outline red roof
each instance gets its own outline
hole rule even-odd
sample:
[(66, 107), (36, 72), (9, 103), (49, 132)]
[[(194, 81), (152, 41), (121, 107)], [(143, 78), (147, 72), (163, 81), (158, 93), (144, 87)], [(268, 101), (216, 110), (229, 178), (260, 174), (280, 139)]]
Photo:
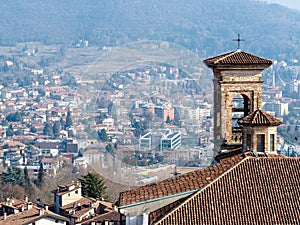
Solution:
[(196, 170), (176, 177), (164, 180), (160, 182), (139, 187), (135, 189), (123, 192), (121, 192), (119, 197), (120, 203), (119, 201), (120, 206), (123, 206), (135, 203), (163, 197), (168, 196), (179, 193), (190, 191), (194, 191), (207, 185), (213, 180), (215, 179), (233, 166), (238, 162), (242, 160), (242, 156), (235, 156), (237, 157), (227, 158), (222, 160), (221, 163), (200, 170)]
[(200, 190), (194, 194), (177, 206), (164, 213), (161, 218), (155, 221), (150, 221), (151, 224), (163, 225), (176, 223), (181, 225), (200, 224), (296, 224), (300, 224), (300, 181), (300, 159), (284, 157), (279, 155), (255, 155), (250, 153), (242, 154), (244, 159)]
[(267, 59), (262, 58), (242, 51), (233, 51), (235, 52), (231, 52), (214, 57), (206, 59), (203, 62), (209, 67), (213, 67), (219, 65), (258, 65), (256, 64), (266, 65), (268, 68), (272, 63), (272, 61)]
[(250, 126), (278, 126), (282, 124), (282, 122), (278, 119), (272, 115), (259, 109), (251, 113), (245, 117), (238, 120), (238, 123), (242, 125), (242, 126), (246, 125)]

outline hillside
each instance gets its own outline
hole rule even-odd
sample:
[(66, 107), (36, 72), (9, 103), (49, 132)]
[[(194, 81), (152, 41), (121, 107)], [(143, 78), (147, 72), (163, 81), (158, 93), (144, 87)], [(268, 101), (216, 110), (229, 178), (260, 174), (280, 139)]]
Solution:
[(244, 0), (190, 0), (186, 1), (170, 0), (166, 1), (162, 0), (112, 0), (108, 1), (90, 0), (55, 0), (49, 1), (33, 0), (9, 1), (0, 5), (0, 44), (4, 45), (27, 41), (41, 41), (45, 43), (62, 43), (71, 44), (80, 39), (86, 39), (92, 44), (114, 46), (143, 39), (158, 40), (166, 40), (188, 48), (193, 51), (198, 51), (199, 55), (204, 57), (235, 49), (237, 45), (232, 40), (239, 32), (246, 41), (242, 45), (243, 49), (269, 58), (284, 59), (296, 57), (300, 58), (299, 36), (300, 32), (300, 13), (275, 4), (269, 4), (265, 2)]

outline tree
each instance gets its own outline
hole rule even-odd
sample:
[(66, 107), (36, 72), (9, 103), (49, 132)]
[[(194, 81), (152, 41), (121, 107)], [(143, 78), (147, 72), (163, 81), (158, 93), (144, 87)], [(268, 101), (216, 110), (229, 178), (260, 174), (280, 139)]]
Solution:
[(20, 129), (18, 129), (15, 133), (15, 135), (20, 136), (20, 135), (24, 135), (24, 131)]
[(142, 128), (140, 122), (136, 121), (135, 121), (133, 125), (134, 129), (135, 128), (134, 132), (134, 136), (136, 137), (140, 137), (142, 134)]
[(2, 181), (3, 185), (7, 184), (18, 185), (23, 186), (24, 184), (24, 175), (21, 169), (17, 167), (8, 167), (7, 171), (2, 173)]
[(99, 174), (95, 173), (89, 173), (86, 175), (82, 177), (84, 178), (79, 179), (81, 183), (82, 187), (82, 192), (83, 196), (95, 198), (99, 198), (101, 197), (106, 198), (106, 187), (102, 178)]
[(47, 124), (46, 122), (43, 130), (43, 134), (46, 135), (53, 137), (53, 130), (52, 126), (48, 123)]
[(20, 112), (14, 112), (16, 113), (11, 113), (7, 115), (6, 120), (9, 122), (20, 122), (22, 120), (22, 116)]
[(41, 162), (40, 165), (38, 172), (38, 176), (36, 182), (37, 186), (41, 186), (43, 184), (44, 178), (44, 172), (43, 165)]
[(65, 124), (63, 118), (61, 116), (59, 123), (60, 121), (60, 125), (61, 129), (64, 129)]
[(1, 188), (1, 195), (4, 199), (12, 197), (12, 196), (19, 199), (23, 199), (26, 194), (25, 189), (21, 186), (16, 184), (14, 185), (10, 183), (6, 183), (8, 184), (4, 184)]
[(102, 131), (98, 131), (98, 137), (101, 141), (105, 142), (108, 141), (108, 137), (105, 129), (100, 130)]
[(53, 133), (54, 137), (58, 137), (59, 135), (59, 133), (61, 129), (61, 125), (60, 121), (55, 121), (53, 125)]
[(105, 148), (107, 152), (112, 154), (113, 156), (114, 152), (114, 148), (112, 144), (108, 144), (108, 146), (107, 144)]
[(12, 136), (14, 135), (14, 131), (12, 125), (10, 124), (6, 131), (6, 136), (9, 136), (7, 137)]
[(36, 133), (37, 131), (37, 129), (33, 126), (30, 127), (30, 132), (32, 133)]
[(30, 180), (28, 172), (27, 166), (25, 166), (23, 171), (24, 175), (24, 186), (25, 190), (29, 190), (30, 188)]
[(107, 108), (109, 116), (110, 115), (111, 115), (113, 110), (113, 106), (114, 106), (113, 102), (110, 102)]
[(169, 115), (168, 115), (166, 119), (166, 123), (169, 124), (171, 124), (172, 121)]
[(71, 114), (69, 110), (67, 113), (65, 127), (67, 128), (71, 127), (73, 123), (72, 124)]

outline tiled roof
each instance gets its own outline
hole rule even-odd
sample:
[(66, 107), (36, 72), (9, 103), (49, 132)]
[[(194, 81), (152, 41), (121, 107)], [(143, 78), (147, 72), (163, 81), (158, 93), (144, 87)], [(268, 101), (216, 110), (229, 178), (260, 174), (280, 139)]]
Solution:
[(189, 196), (188, 197), (184, 197), (167, 205), (152, 212), (150, 212), (149, 217), (149, 221), (156, 221), (161, 218), (165, 215), (171, 211), (186, 200)]
[(245, 117), (238, 120), (238, 123), (242, 125), (261, 126), (277, 126), (283, 123), (278, 119), (272, 115), (265, 112), (259, 109), (251, 113)]
[(56, 194), (57, 196), (61, 196), (68, 193), (80, 188), (82, 186), (78, 183), (73, 183), (63, 186), (58, 186), (58, 189), (54, 190), (51, 191), (51, 192)]
[(242, 157), (239, 155), (234, 157), (224, 159), (219, 163), (215, 165), (207, 167), (207, 168), (190, 172), (176, 177), (164, 180), (160, 182), (139, 187), (135, 189), (127, 191), (121, 192), (119, 198), (119, 205), (122, 206), (154, 199), (163, 197), (194, 190), (205, 187), (205, 186), (225, 172), (233, 166), (238, 162), (242, 160)]
[(63, 210), (68, 211), (73, 209), (79, 206), (81, 206), (81, 207), (86, 205), (90, 206), (89, 205), (96, 202), (96, 200), (86, 197), (82, 197), (82, 198), (76, 201), (65, 205), (61, 207), (59, 207)]
[(273, 61), (266, 59), (241, 51), (233, 51), (235, 52), (231, 52), (214, 57), (203, 60), (204, 64), (205, 62), (207, 66), (226, 65), (245, 65), (258, 64), (271, 65)]
[(3, 216), (0, 216), (0, 225), (9, 225), (17, 225), (32, 224), (33, 222), (46, 217), (50, 217), (55, 219), (58, 219), (64, 221), (69, 221), (69, 219), (54, 213), (48, 210), (43, 210), (43, 212), (41, 215), (40, 212), (41, 208), (34, 206), (32, 208), (15, 214), (7, 215), (7, 217), (5, 221)]
[(93, 222), (98, 222), (100, 224), (99, 222), (108, 221), (119, 221), (120, 219), (120, 213), (118, 212), (113, 211), (109, 211), (109, 212), (99, 215), (96, 215), (96, 216), (92, 218), (81, 222), (82, 225), (89, 225)]
[(247, 152), (242, 161), (238, 163), (221, 176), (193, 195), (184, 202), (156, 222), (150, 220), (150, 224), (162, 225), (173, 224), (189, 225), (206, 224), (279, 224), (300, 224), (300, 158), (291, 158), (279, 156), (261, 155), (256, 156)]

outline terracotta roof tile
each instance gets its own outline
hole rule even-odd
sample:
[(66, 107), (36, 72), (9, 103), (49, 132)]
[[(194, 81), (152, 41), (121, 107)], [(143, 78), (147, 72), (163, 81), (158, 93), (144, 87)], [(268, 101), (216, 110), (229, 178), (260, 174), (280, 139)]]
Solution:
[(110, 221), (116, 221), (115, 225), (120, 223), (116, 223), (120, 220), (120, 214), (119, 212), (111, 211), (100, 215), (98, 215), (94, 216), (94, 217), (87, 220), (81, 222), (82, 225), (89, 225), (93, 222), (97, 222)]
[(137, 188), (132, 190), (125, 191), (120, 193), (119, 198), (119, 205), (122, 206), (145, 201), (175, 194), (190, 191), (196, 190), (205, 186), (225, 172), (237, 163), (243, 159), (239, 154), (237, 156), (229, 158), (224, 159), (218, 164), (200, 170), (196, 170), (185, 174), (156, 183), (143, 186)]
[(61, 207), (59, 207), (63, 210), (67, 210), (66, 211), (74, 209), (74, 207), (89, 205), (96, 202), (96, 200), (86, 197), (82, 197), (82, 198), (74, 202), (68, 204)]
[(168, 213), (178, 206), (180, 204), (184, 202), (189, 196), (187, 197), (185, 197), (171, 203), (150, 213), (149, 216), (149, 221), (154, 222), (161, 218)]
[(259, 154), (261, 155), (245, 154), (245, 159), (238, 163), (217, 179), (196, 193), (155, 223), (150, 222), (150, 224), (164, 225), (171, 224), (179, 224), (183, 225), (198, 224), (291, 224), (300, 224), (300, 181), (300, 158), (291, 158), (273, 155)]
[(203, 62), (207, 64), (207, 66), (222, 65), (241, 65), (262, 64), (271, 65), (273, 61), (266, 59), (241, 51), (233, 51), (235, 52), (231, 52), (214, 57), (206, 59)]
[(245, 117), (238, 120), (238, 123), (242, 125), (261, 126), (277, 126), (283, 123), (278, 119), (272, 115), (259, 109), (251, 113)]
[(65, 221), (69, 221), (69, 219), (54, 213), (48, 210), (43, 210), (43, 214), (41, 216), (40, 212), (41, 208), (34, 206), (32, 208), (15, 214), (7, 215), (7, 217), (5, 221), (3, 217), (4, 216), (0, 216), (0, 225), (4, 225), (6, 224), (13, 225), (11, 224), (16, 225), (31, 224), (36, 220), (46, 217), (51, 217), (57, 219), (59, 219)]

